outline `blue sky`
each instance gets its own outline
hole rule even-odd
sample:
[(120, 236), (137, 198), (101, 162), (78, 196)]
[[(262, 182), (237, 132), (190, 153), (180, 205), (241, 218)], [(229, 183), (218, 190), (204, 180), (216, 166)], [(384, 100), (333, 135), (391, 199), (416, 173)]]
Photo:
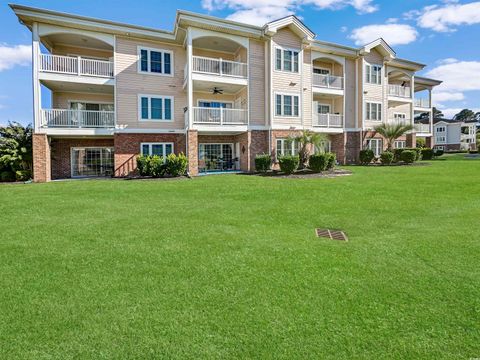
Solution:
[[(380, 36), (384, 37), (397, 52), (397, 56), (428, 64), (422, 74), (445, 81), (436, 91), (434, 103), (449, 117), (463, 108), (470, 108), (480, 112), (480, 1), (440, 0), (406, 0), (402, 1), (380, 0), (186, 0), (166, 1), (142, 0), (142, 6), (134, 7), (132, 2), (107, 0), (97, 1), (46, 1), (23, 0), (21, 4), (151, 27), (172, 30), (176, 9), (183, 9), (258, 24), (293, 13), (300, 17), (317, 35), (317, 39), (353, 46), (363, 44)], [(18, 22), (16, 17), (8, 6), (8, 2), (1, 0), (0, 5), (0, 124), (12, 120), (26, 124), (32, 121), (31, 70), (29, 47), (32, 34)]]

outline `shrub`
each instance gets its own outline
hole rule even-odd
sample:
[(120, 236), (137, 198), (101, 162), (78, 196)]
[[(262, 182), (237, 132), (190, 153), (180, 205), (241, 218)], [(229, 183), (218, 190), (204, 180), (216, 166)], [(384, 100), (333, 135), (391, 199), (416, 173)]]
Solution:
[(329, 153), (324, 153), (322, 154), (314, 154), (310, 156), (309, 161), (309, 168), (315, 172), (321, 172), (326, 170), (328, 165), (329, 155)]
[(188, 164), (188, 160), (186, 156), (182, 153), (181, 152), (178, 156), (172, 153), (167, 156), (165, 160), (165, 173), (166, 173), (174, 177), (183, 176), (186, 172)]
[(271, 156), (268, 154), (260, 154), (255, 157), (255, 167), (257, 171), (265, 173), (269, 170), (270, 170), (272, 162)]
[(0, 173), (0, 182), (11, 182), (15, 181), (15, 175), (13, 172), (9, 171), (4, 171)]
[(419, 148), (405, 148), (402, 150), (407, 150), (416, 152), (415, 153), (415, 161), (421, 160), (421, 150), (423, 149)]
[(17, 170), (15, 173), (16, 180), (19, 181), (27, 181), (31, 179), (32, 178), (30, 170)]
[(401, 153), (406, 149), (402, 148), (397, 148), (393, 150), (394, 156), (393, 162), (399, 162), (401, 159)]
[(426, 142), (425, 138), (416, 138), (416, 147), (419, 148), (424, 148), (426, 146)]
[(435, 149), (434, 152), (435, 157), (439, 157), (443, 155), (444, 154), (444, 150), (440, 149)]
[(359, 156), (361, 164), (365, 165), (369, 164), (373, 160), (375, 156), (373, 150), (369, 149), (363, 149), (365, 150), (361, 150)]
[(297, 156), (288, 155), (284, 156), (280, 156), (278, 160), (279, 160), (280, 170), (284, 173), (289, 175), (291, 174), (298, 168), (299, 164), (299, 157)]
[(143, 176), (147, 176), (149, 172), (148, 166), (149, 164), (149, 156), (142, 155), (137, 157), (137, 169), (140, 175)]
[(425, 160), (432, 160), (434, 156), (434, 150), (430, 148), (423, 148), (422, 151), (422, 159)]
[(416, 156), (416, 151), (412, 150), (405, 150), (401, 153), (400, 157), (402, 161), (408, 164), (415, 162)]
[(164, 176), (166, 172), (166, 168), (165, 161), (164, 157), (160, 157), (160, 156), (155, 155), (153, 156), (149, 156), (148, 159), (148, 163), (147, 167), (148, 171), (147, 175), (155, 177), (162, 177)]
[(331, 170), (335, 167), (336, 161), (336, 154), (334, 153), (327, 153), (328, 158), (327, 159), (327, 170)]
[(393, 162), (394, 158), (394, 153), (390, 151), (385, 151), (380, 155), (381, 163), (385, 165), (389, 165)]

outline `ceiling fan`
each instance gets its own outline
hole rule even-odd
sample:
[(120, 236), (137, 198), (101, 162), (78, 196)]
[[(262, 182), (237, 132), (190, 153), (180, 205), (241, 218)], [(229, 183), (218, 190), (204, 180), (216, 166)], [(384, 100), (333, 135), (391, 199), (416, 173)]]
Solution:
[(223, 90), (216, 87), (215, 86), (212, 90), (212, 92), (215, 96), (215, 94), (221, 94), (219, 95), (223, 94)]

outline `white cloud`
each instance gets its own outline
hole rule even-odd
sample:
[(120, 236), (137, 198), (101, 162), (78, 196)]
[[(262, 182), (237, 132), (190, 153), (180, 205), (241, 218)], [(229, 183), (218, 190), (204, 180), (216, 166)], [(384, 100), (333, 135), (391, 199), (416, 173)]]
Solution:
[(427, 77), (438, 79), (444, 82), (436, 88), (437, 91), (448, 92), (457, 92), (480, 90), (480, 70), (480, 61), (465, 61), (455, 60), (450, 58), (445, 64), (445, 62), (434, 68), (426, 73)]
[(392, 23), (390, 24), (376, 24), (364, 26), (353, 30), (349, 37), (354, 40), (356, 45), (364, 45), (381, 37), (391, 46), (408, 44), (416, 40), (418, 35), (416, 29), (409, 25)]
[(459, 61), (455, 58), (446, 58), (444, 59), (439, 60), (435, 63), (442, 65), (443, 64), (449, 64), (458, 62)]
[(455, 27), (461, 25), (470, 25), (480, 23), (480, 2), (473, 2), (465, 4), (460, 4), (456, 1), (447, 1), (444, 6), (435, 5), (426, 7), (421, 11), (414, 11), (404, 14), (404, 16), (410, 15), (414, 17), (418, 16), (417, 22), (420, 27), (431, 29), (440, 32), (451, 32), (456, 30)]
[[(469, 108), (467, 107), (464, 107), (460, 108), (442, 108), (440, 109), (444, 115), (445, 118), (452, 118), (461, 111), (466, 108)], [(471, 110), (476, 113), (476, 112), (480, 112), (480, 108), (472, 108)]]
[(450, 92), (434, 91), (432, 95), (434, 102), (457, 101), (464, 100), (465, 98), (464, 94), (461, 92)]
[(378, 7), (372, 4), (373, 0), (202, 0), (202, 7), (209, 11), (213, 11), (225, 9), (235, 11), (227, 17), (227, 19), (257, 25), (263, 25), (268, 22), (293, 14), (301, 9), (302, 6), (313, 6), (318, 9), (328, 9), (335, 10), (350, 6), (356, 9), (358, 13), (370, 13), (376, 11)]
[(341, 32), (343, 33), (348, 31), (348, 27), (344, 26), (343, 25), (340, 29)]
[(32, 55), (31, 54), (31, 46), (27, 45), (21, 45), (9, 46), (5, 44), (0, 44), (0, 71), (8, 70), (16, 66), (26, 66), (30, 64)]

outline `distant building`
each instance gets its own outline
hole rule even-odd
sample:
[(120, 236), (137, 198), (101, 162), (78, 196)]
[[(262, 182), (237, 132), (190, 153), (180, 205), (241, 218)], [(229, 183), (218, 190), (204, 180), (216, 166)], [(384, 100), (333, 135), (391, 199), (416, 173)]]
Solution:
[(449, 151), (473, 150), (477, 148), (476, 140), (476, 122), (472, 121), (470, 122), (466, 122), (449, 119), (440, 118), (436, 118), (433, 120), (434, 126), (434, 139), (435, 149), (440, 149), (448, 152)]

